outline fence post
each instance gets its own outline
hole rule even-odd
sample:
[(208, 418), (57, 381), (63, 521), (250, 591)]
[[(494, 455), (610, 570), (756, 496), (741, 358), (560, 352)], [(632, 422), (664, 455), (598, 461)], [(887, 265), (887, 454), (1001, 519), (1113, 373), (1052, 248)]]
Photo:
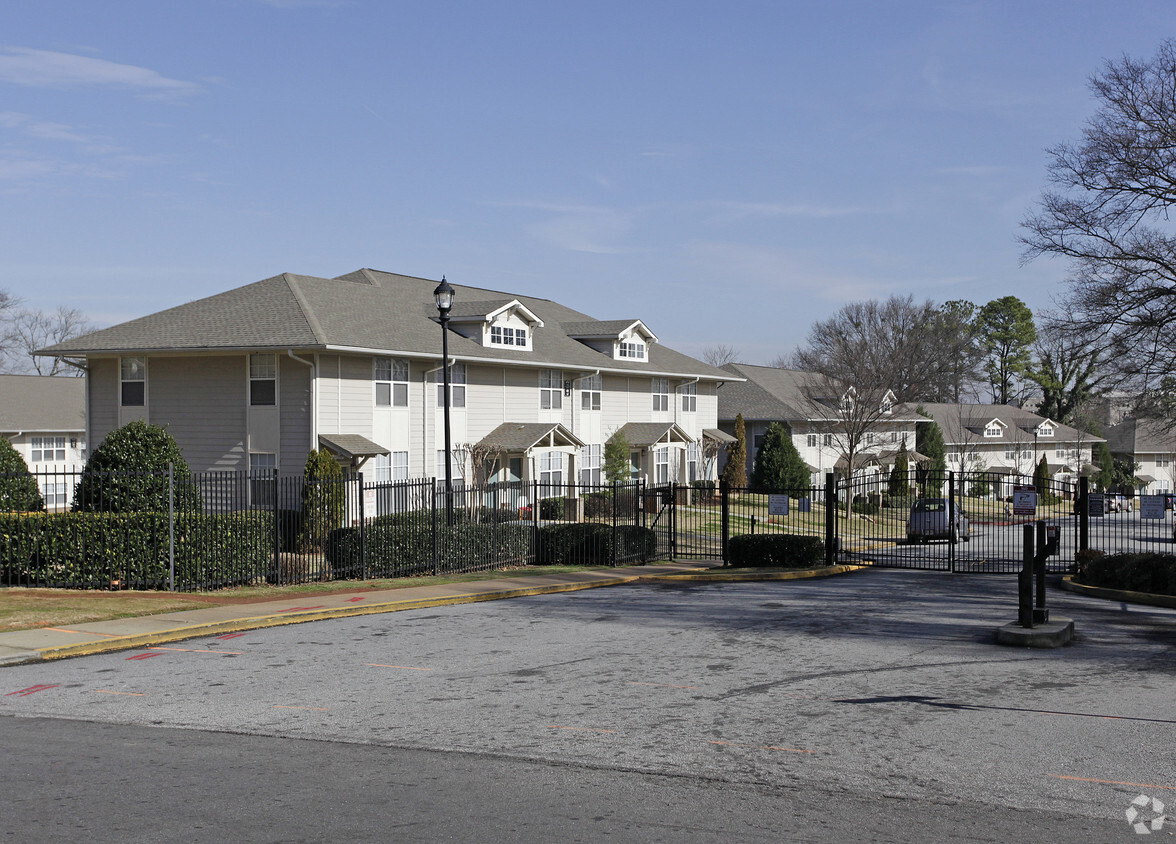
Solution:
[(830, 471), (825, 477), (825, 564), (831, 566), (835, 563), (837, 551), (835, 544), (837, 540), (835, 531), (837, 511), (836, 484), (836, 475)]
[(359, 473), (353, 478), (358, 484), (359, 506), (360, 553), (361, 555), (361, 579), (367, 580), (367, 570), (366, 535), (365, 524), (366, 520), (365, 505), (365, 494), (363, 474)]
[(1078, 550), (1084, 551), (1089, 549), (1089, 478), (1083, 475), (1079, 480), (1078, 513), (1079, 536), (1078, 541)]
[(949, 571), (953, 573), (956, 571), (955, 562), (955, 548), (958, 537), (958, 533), (955, 527), (958, 517), (956, 499), (956, 474), (954, 470), (949, 473), (948, 485), (949, 491), (949, 522), (948, 526), (949, 536), (948, 549)]
[(610, 557), (610, 563), (612, 567), (617, 567), (617, 485), (615, 477), (611, 484), (611, 523), (612, 535)]
[(730, 565), (729, 554), (730, 524), (730, 488), (727, 479), (720, 479), (719, 485), (720, 493), (721, 523), (721, 558), (724, 566)]
[(431, 479), (431, 500), (432, 504), (431, 508), (433, 541), (433, 567), (432, 572), (433, 576), (439, 575), (439, 557), (440, 549), (437, 504), (437, 480), (435, 477)]
[(674, 482), (670, 482), (670, 555), (671, 561), (676, 560), (677, 556), (677, 515), (678, 485)]
[(175, 579), (175, 549), (174, 526), (175, 519), (174, 504), (174, 463), (168, 462), (168, 502), (169, 524), (169, 591), (176, 592)]
[(279, 586), (283, 584), (281, 563), (279, 515), (279, 485), (278, 470), (276, 466), (272, 471), (273, 487), (273, 505), (272, 509), (273, 529), (273, 544), (274, 562), (276, 569), (276, 579)]

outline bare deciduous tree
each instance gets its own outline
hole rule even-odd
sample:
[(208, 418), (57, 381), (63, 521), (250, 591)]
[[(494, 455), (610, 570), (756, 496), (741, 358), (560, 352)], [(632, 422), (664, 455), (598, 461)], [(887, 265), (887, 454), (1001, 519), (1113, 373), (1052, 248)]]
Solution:
[(703, 349), (703, 360), (707, 363), (715, 367), (721, 367), (729, 363), (738, 362), (739, 355), (735, 348), (726, 344), (714, 344)]
[(1103, 360), (1103, 349), (1099, 335), (1075, 331), (1068, 321), (1054, 316), (1040, 329), (1034, 347), (1036, 362), (1027, 370), (1027, 376), (1041, 388), (1042, 396), (1037, 413), (1056, 422), (1070, 424), (1076, 412), (1096, 396), (1099, 389), (1110, 381), (1111, 372)]
[(61, 306), (55, 312), (27, 309), (18, 311), (8, 319), (7, 370), (15, 372), (50, 376), (68, 372), (80, 375), (82, 370), (73, 370), (59, 358), (39, 357), (32, 354), (37, 350), (88, 332), (93, 327), (80, 310)]
[(1090, 87), (1099, 104), (1077, 143), (1062, 143), (1050, 150), (1049, 179), (1054, 187), (1042, 196), (1038, 208), (1023, 222), (1026, 261), (1047, 253), (1070, 261), (1071, 325), (1080, 334), (1096, 334), (1108, 348), (1107, 357), (1125, 375), (1152, 389), (1176, 375), (1176, 239), (1168, 218), (1176, 202), (1176, 60), (1176, 41), (1168, 40), (1151, 59), (1140, 61), (1126, 57), (1105, 63), (1102, 72), (1091, 78)]

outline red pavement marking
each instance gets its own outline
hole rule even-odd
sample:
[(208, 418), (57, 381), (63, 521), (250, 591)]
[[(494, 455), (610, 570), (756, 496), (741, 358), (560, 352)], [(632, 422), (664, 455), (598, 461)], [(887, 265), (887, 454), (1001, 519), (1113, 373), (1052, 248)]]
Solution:
[(317, 605), (319, 606), (307, 607), (298, 607), (290, 608), (277, 611), (282, 613), (287, 612), (302, 611), (315, 609), (320, 608), (324, 608), (324, 605)]
[(216, 637), (219, 640), (227, 640), (244, 636), (244, 633), (235, 633), (231, 634), (227, 634), (222, 636)]
[(6, 694), (5, 696), (27, 696), (42, 691), (57, 687), (57, 684), (50, 685), (43, 684), (39, 685), (35, 685), (21, 690)]
[(143, 660), (154, 657), (164, 655), (160, 653), (143, 653), (132, 656), (125, 658), (128, 660)]
[(356, 602), (361, 601), (366, 599), (363, 597), (355, 597), (347, 600), (349, 601), (347, 602)]
[(234, 655), (242, 655), (244, 652), (225, 651), (206, 649), (191, 649), (173, 648), (158, 646), (150, 646), (148, 650), (157, 651), (192, 652), (201, 653), (223, 654)]

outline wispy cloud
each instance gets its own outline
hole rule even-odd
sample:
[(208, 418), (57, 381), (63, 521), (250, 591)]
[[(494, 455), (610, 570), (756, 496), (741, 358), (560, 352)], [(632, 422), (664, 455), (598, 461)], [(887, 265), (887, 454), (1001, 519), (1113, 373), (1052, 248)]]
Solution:
[(100, 87), (132, 90), (143, 96), (158, 98), (173, 98), (189, 95), (202, 89), (195, 83), (168, 78), (150, 69), (79, 55), (17, 47), (2, 47), (0, 51), (0, 81), (29, 87), (48, 88), (79, 88)]
[(718, 201), (707, 204), (716, 210), (724, 221), (736, 221), (756, 217), (787, 217), (821, 219), (851, 216), (878, 212), (865, 207), (809, 204), (805, 203), (784, 203), (729, 201)]
[(527, 224), (524, 230), (533, 237), (554, 247), (571, 251), (604, 254), (623, 254), (638, 251), (622, 242), (634, 229), (638, 215), (637, 211), (619, 210), (602, 206), (567, 204), (544, 201), (518, 200), (491, 203), (496, 207), (513, 208), (537, 211), (549, 215), (547, 219)]

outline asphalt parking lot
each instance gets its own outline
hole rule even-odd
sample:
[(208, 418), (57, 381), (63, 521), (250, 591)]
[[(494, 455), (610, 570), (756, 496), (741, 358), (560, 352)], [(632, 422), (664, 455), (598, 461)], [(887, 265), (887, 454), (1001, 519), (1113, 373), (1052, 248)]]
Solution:
[(994, 628), (1015, 618), (1015, 581), (1012, 577), (875, 570), (826, 580), (707, 584), (645, 584), (328, 621), (197, 640), (156, 648), (5, 668), (0, 673), (0, 714), (180, 728), (484, 755), (781, 789), (819, 788), (866, 798), (970, 802), (999, 809), (1039, 810), (1132, 833), (1123, 813), (1139, 793), (1176, 798), (1176, 611), (1115, 604), (1050, 590), (1052, 611), (1075, 619), (1079, 639), (1062, 650), (1012, 650), (992, 643)]

